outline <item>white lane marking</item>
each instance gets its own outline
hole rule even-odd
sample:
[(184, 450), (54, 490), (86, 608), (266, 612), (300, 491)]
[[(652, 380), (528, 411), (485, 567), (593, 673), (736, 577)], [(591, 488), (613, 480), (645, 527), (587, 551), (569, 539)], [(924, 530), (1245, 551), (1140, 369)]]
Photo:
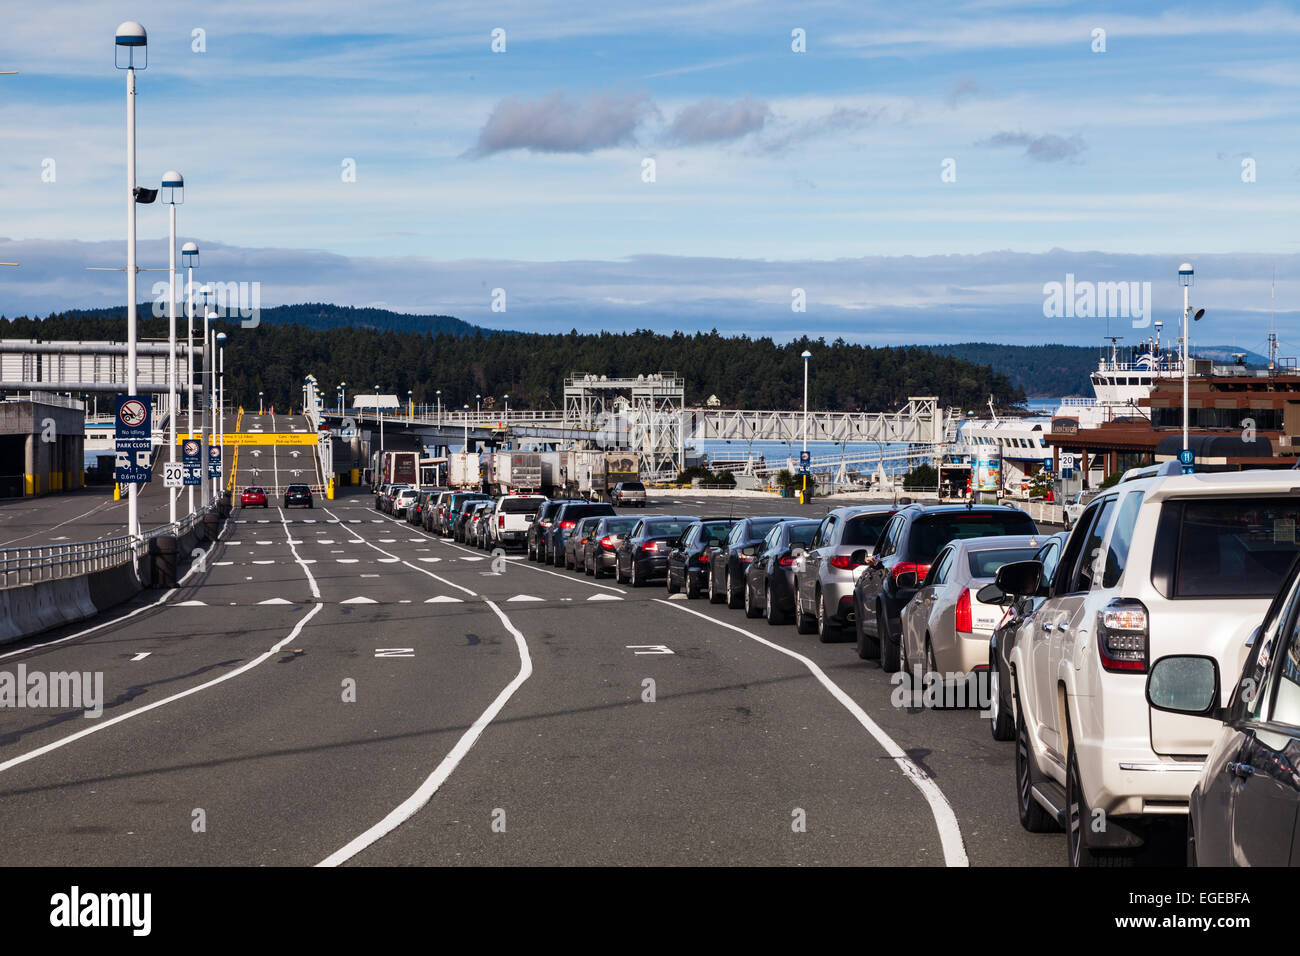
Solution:
[(140, 652), (131, 657), (131, 662), (136, 662), (141, 661), (147, 657), (150, 656), (151, 652)]
[[(516, 566), (539, 572), (553, 575), (571, 581), (582, 583), (592, 587), (614, 592), (621, 595), (626, 593), (624, 589), (605, 585), (588, 579), (584, 576), (578, 576), (558, 572), (531, 562), (522, 562)], [(448, 547), (458, 550), (466, 551), (468, 550), (459, 545), (443, 540), (442, 543)]]
[(260, 605), (288, 605), (292, 602), (281, 598), (273, 598), (257, 602)]
[(381, 538), (383, 539), (378, 539), (380, 543), (396, 543), (396, 539), (392, 538)]
[(374, 658), (414, 658), (414, 648), (377, 648), (374, 654)]
[(250, 563), (257, 565), (272, 565), (276, 563), (274, 560), (256, 560)]
[(487, 600), (486, 605), (491, 608), (514, 639), (520, 658), (520, 671), (467, 731), (429, 777), (417, 789), (414, 793), (379, 822), (317, 865), (324, 867), (333, 867), (344, 863), (394, 830), (424, 807), (472, 748), (487, 727), (491, 723), (522, 684), (532, 675), (532, 664), (526, 639), (494, 602)]
[[(404, 565), (471, 596), (477, 596), (476, 592), (446, 579), (415, 564), (403, 560), (372, 543), (363, 539), (356, 539), (361, 543), (391, 558), (396, 558)], [(333, 515), (327, 508), (326, 513)]]
[(271, 540), (257, 540), (255, 543), (262, 546), (274, 544)]
[(308, 580), (312, 596), (320, 601), (321, 593), (317, 583), (308, 566), (302, 561), (289, 531), (287, 518), (282, 508), (277, 507), (286, 536), (287, 541), (289, 545), (295, 561), (302, 569)]
[(625, 648), (634, 650), (634, 654), (638, 656), (649, 655), (674, 655), (673, 651), (665, 645), (626, 645)]
[(623, 600), (623, 598), (611, 595), (601, 594), (591, 595), (587, 600), (590, 601), (616, 601)]
[(218, 677), (160, 700), (96, 724), (86, 729), (54, 741), (37, 749), (0, 763), (0, 773), (119, 723), (214, 686), (240, 675), (257, 666), (275, 654), (286, 645), (296, 639), (304, 627), (325, 605), (317, 603), (295, 625), (291, 632), (267, 651), (243, 665)]
[(426, 600), (424, 603), (463, 603), (463, 599), (449, 596), (438, 596)]
[(422, 557), (418, 559), (423, 562), (436, 563), (442, 560), (436, 557)]
[(377, 600), (362, 596), (352, 598), (343, 600), (339, 604), (377, 604)]
[(524, 594), (522, 595), (517, 595), (507, 599), (507, 603), (516, 602), (540, 602), (545, 599), (542, 598)]
[(317, 543), (324, 544), (332, 544), (336, 542), (332, 539), (319, 539)]
[[(198, 600), (190, 600), (188, 601), (180, 602), (173, 606), (180, 607), (207, 606), (205, 602)], [(233, 563), (231, 562), (223, 562), (226, 563)]]
[(29, 533), (0, 543), (4, 545), (8, 545), (18, 541), (57, 529), (71, 522), (77, 521), (92, 514), (97, 511), (108, 507), (112, 507), (113, 503), (111, 499), (104, 501), (85, 512), (53, 525), (49, 528), (30, 532)]
[(352, 559), (338, 558), (340, 559), (335, 559), (337, 563), (352, 564), (359, 563), (359, 559)]
[(719, 626), (732, 630), (796, 660), (803, 664), (843, 707), (864, 727), (895, 762), (906, 776), (918, 789), (929, 805), (938, 830), (947, 866), (969, 866), (969, 860), (965, 850), (959, 824), (954, 811), (939, 787), (874, 720), (813, 661), (805, 656), (737, 626), (684, 606), (661, 599), (653, 599), (658, 603), (695, 616)]

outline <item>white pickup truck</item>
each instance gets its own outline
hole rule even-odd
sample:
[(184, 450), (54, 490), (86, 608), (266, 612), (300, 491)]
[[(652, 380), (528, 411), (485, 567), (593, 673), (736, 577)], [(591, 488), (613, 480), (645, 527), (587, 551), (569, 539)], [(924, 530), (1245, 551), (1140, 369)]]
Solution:
[(525, 547), (527, 533), (546, 499), (543, 495), (506, 495), (498, 499), (494, 508), (487, 518), (488, 522), (486, 537), (489, 548)]

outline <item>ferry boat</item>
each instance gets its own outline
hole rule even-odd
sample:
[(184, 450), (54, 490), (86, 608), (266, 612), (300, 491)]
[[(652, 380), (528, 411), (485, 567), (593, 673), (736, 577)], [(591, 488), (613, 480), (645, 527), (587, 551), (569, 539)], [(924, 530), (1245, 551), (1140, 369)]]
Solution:
[(1156, 334), (1131, 348), (1122, 349), (1112, 337), (1108, 356), (1104, 351), (1090, 377), (1093, 397), (1066, 397), (1051, 416), (998, 417), (990, 397), (990, 419), (966, 419), (958, 427), (958, 442), (952, 453), (955, 460), (968, 462), (976, 491), (993, 491), (1019, 497), (1029, 497), (1028, 478), (1045, 468), (1051, 470), (1052, 450), (1045, 441), (1046, 433), (1094, 428), (1105, 422), (1133, 418), (1149, 418), (1149, 411), (1140, 406), (1139, 400), (1149, 397), (1158, 379), (1182, 374), (1181, 360), (1174, 350), (1163, 349), (1160, 342), (1161, 322), (1155, 322)]

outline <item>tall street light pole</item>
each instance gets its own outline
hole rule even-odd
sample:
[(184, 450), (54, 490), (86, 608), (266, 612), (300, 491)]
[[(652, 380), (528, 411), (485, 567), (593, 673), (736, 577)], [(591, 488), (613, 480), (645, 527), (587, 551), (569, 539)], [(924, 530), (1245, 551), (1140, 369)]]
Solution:
[[(186, 295), (187, 295), (187, 400), (188, 407), (187, 432), (191, 440), (194, 435), (194, 376), (195, 370), (193, 356), (194, 341), (193, 336), (194, 305), (193, 292), (193, 270), (198, 263), (199, 253), (197, 245), (193, 242), (186, 242), (182, 248), (182, 260), (187, 269)], [(195, 510), (194, 493), (194, 486), (190, 484), (187, 488), (187, 501), (188, 513), (193, 514)], [(199, 466), (201, 474), (206, 468), (207, 463), (201, 459)]]
[[(811, 354), (808, 350), (804, 350), (801, 356), (804, 361), (803, 417), (802, 430), (802, 452), (807, 453), (808, 425), (808, 389), (809, 361)], [(807, 486), (807, 471), (803, 461), (801, 461), (801, 483), (802, 487), (801, 498), (801, 503), (805, 503)]]
[[(219, 332), (215, 335), (218, 349), (218, 358), (217, 421), (217, 443), (219, 450), (219, 460), (222, 464), (223, 480), (224, 478), (224, 344), (227, 337), (224, 332)], [(221, 482), (215, 490), (215, 496), (219, 497), (221, 492)]]
[[(178, 171), (168, 170), (161, 180), (162, 200), (169, 208), (169, 358), (168, 364), (169, 416), (169, 462), (174, 465), (176, 460), (177, 431), (176, 427), (177, 407), (176, 318), (176, 205), (183, 204), (184, 179)], [(180, 490), (169, 487), (169, 523), (175, 525), (177, 518), (177, 502)]]
[(1189, 290), (1194, 278), (1194, 271), (1191, 263), (1183, 263), (1179, 268), (1179, 278), (1184, 291), (1184, 306), (1182, 336), (1182, 352), (1181, 359), (1182, 363), (1183, 451), (1189, 450), (1189, 411), (1188, 346), (1190, 319)]
[[(135, 113), (136, 93), (134, 59), (138, 48), (144, 61), (140, 69), (147, 69), (147, 34), (142, 25), (134, 21), (125, 21), (117, 27), (115, 38), (115, 65), (127, 72), (127, 170), (127, 260), (126, 265), (127, 287), (127, 393), (133, 396), (137, 394), (138, 383), (137, 352), (136, 181), (136, 150)], [(128, 508), (127, 531), (133, 537), (139, 535), (138, 498), (138, 484), (132, 481), (128, 486)], [(127, 63), (124, 68), (120, 64), (122, 50), (126, 53)]]

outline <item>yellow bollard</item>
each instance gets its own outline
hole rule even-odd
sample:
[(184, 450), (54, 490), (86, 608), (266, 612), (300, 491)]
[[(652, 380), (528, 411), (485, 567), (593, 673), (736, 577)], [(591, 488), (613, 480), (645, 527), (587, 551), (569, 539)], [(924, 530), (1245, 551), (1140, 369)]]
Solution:
[(334, 480), (332, 476), (328, 482), (326, 490), (327, 499), (333, 500), (335, 496), (334, 489)]
[(114, 501), (117, 501), (121, 499), (121, 487), (120, 483), (115, 483), (114, 488)]

